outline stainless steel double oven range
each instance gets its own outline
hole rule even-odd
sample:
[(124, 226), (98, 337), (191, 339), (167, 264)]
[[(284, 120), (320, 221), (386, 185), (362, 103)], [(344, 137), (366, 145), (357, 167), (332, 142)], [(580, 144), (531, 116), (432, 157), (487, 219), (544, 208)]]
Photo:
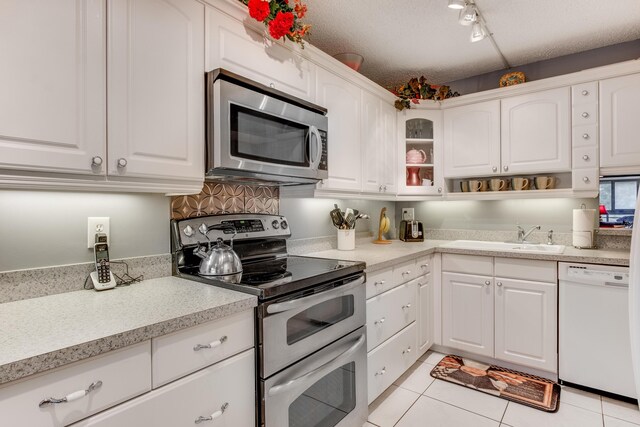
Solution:
[[(174, 262), (174, 275), (255, 295), (259, 298), (256, 316), (257, 387), (259, 391), (256, 404), (257, 414), (256, 425), (260, 427), (361, 427), (367, 418), (366, 353), (364, 263), (287, 255), (286, 240), (291, 235), (286, 219), (282, 216), (254, 214), (232, 214), (208, 216), (172, 221), (172, 247)], [(207, 226), (226, 224), (234, 227), (237, 232), (233, 248), (242, 260), (243, 272), (241, 284), (226, 283), (197, 275), (200, 259), (192, 252), (207, 240), (198, 230), (202, 223)], [(209, 237), (213, 240), (220, 237), (228, 241), (230, 230), (211, 230)]]

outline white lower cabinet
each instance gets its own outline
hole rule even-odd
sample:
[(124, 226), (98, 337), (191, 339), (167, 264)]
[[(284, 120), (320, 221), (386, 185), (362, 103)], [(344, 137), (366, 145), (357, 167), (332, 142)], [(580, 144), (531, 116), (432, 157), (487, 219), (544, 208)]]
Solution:
[(416, 345), (416, 325), (413, 323), (368, 354), (368, 403), (370, 403), (392, 384), (398, 378), (408, 369), (413, 365), (417, 359)]
[[(551, 372), (557, 372), (557, 267), (555, 262), (546, 261), (443, 254), (442, 293), (442, 330), (444, 346), (525, 366)], [(469, 265), (474, 265), (485, 274), (481, 275), (469, 274)], [(457, 266), (466, 273), (445, 271)], [(488, 275), (489, 270), (496, 273)]]
[(434, 292), (433, 275), (430, 273), (418, 279), (417, 278), (418, 294), (418, 354), (424, 353), (433, 345), (434, 339), (434, 312), (433, 308), (434, 304)]
[(143, 396), (111, 409), (74, 425), (74, 427), (113, 427), (136, 426), (171, 427), (185, 427), (202, 423), (218, 427), (228, 427), (253, 426), (255, 422), (255, 361), (254, 350), (250, 349), (240, 354), (155, 390)]
[(416, 303), (417, 281), (411, 281), (370, 299), (367, 302), (367, 349), (371, 350), (398, 332), (398, 331), (416, 320)]
[[(150, 340), (80, 362), (0, 387), (0, 425), (14, 427), (57, 426), (65, 426), (151, 390), (151, 357)], [(58, 400), (66, 397), (69, 401), (54, 403), (54, 399)], [(121, 424), (122, 427), (137, 424)], [(154, 425), (144, 423), (136, 425)], [(90, 390), (84, 395), (84, 390)]]

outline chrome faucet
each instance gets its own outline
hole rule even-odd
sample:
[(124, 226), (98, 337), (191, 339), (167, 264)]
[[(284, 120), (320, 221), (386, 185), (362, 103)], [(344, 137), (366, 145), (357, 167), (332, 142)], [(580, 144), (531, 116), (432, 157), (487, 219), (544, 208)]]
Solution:
[(527, 243), (526, 239), (533, 231), (542, 229), (540, 225), (534, 226), (532, 228), (525, 232), (525, 231), (521, 226), (517, 225), (518, 232), (517, 239), (518, 243)]

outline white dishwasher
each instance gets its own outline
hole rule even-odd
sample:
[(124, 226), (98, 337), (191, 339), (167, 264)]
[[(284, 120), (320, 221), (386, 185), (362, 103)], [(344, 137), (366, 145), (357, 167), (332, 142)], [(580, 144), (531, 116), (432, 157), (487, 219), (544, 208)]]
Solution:
[(566, 263), (559, 263), (559, 377), (561, 381), (636, 399), (636, 394), (630, 347), (628, 300), (629, 271), (628, 267)]

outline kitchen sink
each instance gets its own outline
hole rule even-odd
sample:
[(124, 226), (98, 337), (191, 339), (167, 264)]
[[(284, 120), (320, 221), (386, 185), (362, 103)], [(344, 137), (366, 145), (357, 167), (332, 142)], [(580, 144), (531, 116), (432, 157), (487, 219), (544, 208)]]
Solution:
[(448, 248), (465, 249), (482, 250), (506, 252), (513, 251), (523, 253), (562, 254), (565, 248), (565, 245), (554, 245), (527, 243), (507, 242), (483, 241), (457, 240), (441, 245), (441, 247)]

